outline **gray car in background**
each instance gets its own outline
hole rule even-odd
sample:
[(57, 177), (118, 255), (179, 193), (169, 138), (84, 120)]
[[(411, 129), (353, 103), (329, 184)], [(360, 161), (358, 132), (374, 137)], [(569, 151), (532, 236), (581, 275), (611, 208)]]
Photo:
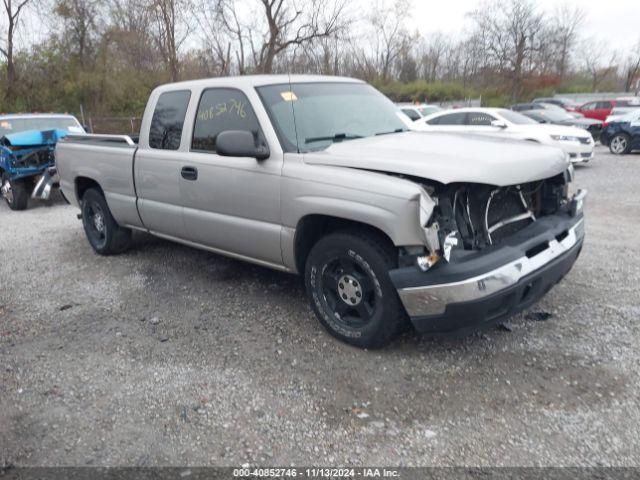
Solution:
[(526, 110), (519, 112), (522, 114), (540, 123), (545, 123), (577, 127), (582, 128), (590, 132), (594, 140), (598, 140), (602, 131), (603, 126), (603, 122), (599, 120), (583, 117), (576, 118), (576, 117), (562, 110), (546, 109), (542, 109), (538, 110)]

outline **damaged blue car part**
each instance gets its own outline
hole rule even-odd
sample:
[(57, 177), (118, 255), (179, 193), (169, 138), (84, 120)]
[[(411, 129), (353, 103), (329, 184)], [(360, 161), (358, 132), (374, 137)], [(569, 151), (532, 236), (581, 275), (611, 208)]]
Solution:
[(70, 133), (81, 133), (83, 129), (75, 117), (68, 115), (9, 115), (11, 116), (0, 116), (0, 171), (1, 178), (0, 193), (12, 210), (22, 210), (27, 208), (29, 196), (33, 198), (48, 199), (52, 190), (58, 184), (58, 177), (55, 168), (55, 146), (58, 141)]

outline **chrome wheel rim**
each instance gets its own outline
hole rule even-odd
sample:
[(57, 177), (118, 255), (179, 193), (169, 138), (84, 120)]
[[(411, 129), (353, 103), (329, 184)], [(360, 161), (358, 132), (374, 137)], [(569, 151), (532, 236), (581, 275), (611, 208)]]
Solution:
[(5, 180), (2, 185), (1, 189), (2, 195), (8, 203), (13, 203), (14, 198), (10, 182), (9, 180)]
[(627, 146), (627, 142), (625, 138), (623, 137), (617, 136), (612, 140), (611, 145), (611, 149), (614, 153), (619, 154), (623, 153), (626, 150)]
[(85, 207), (87, 234), (94, 245), (101, 247), (106, 243), (107, 230), (104, 213), (100, 205), (95, 202), (89, 202)]

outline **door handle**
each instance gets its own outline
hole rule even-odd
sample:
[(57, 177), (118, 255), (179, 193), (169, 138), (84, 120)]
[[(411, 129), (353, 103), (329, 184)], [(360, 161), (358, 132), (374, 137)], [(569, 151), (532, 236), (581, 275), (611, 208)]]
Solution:
[(181, 175), (184, 179), (193, 181), (197, 180), (198, 176), (198, 172), (197, 168), (188, 166), (186, 166), (181, 169)]

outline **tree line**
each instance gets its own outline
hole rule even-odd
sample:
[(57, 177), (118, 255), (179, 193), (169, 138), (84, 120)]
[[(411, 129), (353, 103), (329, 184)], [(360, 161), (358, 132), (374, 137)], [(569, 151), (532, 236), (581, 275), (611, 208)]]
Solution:
[(486, 0), (467, 14), (469, 28), (454, 35), (438, 33), (423, 35), (408, 28), (411, 0), (376, 0), (364, 3), (345, 0), (4, 0), (0, 26), (1, 89), (0, 111), (79, 111), (81, 105), (92, 114), (140, 115), (150, 90), (161, 83), (203, 77), (265, 73), (311, 73), (353, 76), (371, 82), (397, 101), (439, 101), (481, 96), (488, 104), (508, 103), (558, 91), (579, 92), (606, 90), (632, 90), (640, 71), (640, 39), (632, 39), (624, 51), (613, 50), (604, 39), (584, 37), (585, 11), (563, 4), (550, 11), (541, 10), (533, 0)]

